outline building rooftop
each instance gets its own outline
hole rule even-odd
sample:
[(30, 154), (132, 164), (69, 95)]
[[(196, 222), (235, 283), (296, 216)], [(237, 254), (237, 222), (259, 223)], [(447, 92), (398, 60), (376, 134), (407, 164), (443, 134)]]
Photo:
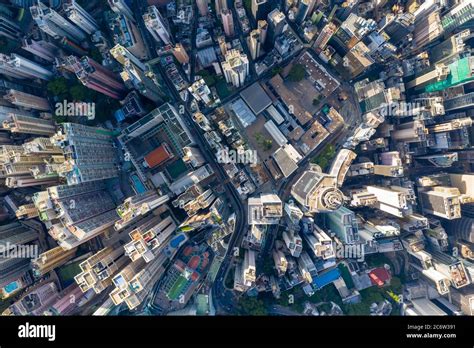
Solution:
[(272, 102), (270, 98), (258, 82), (256, 82), (250, 86), (240, 93), (240, 95), (242, 98), (256, 115), (260, 114), (264, 110), (271, 105)]

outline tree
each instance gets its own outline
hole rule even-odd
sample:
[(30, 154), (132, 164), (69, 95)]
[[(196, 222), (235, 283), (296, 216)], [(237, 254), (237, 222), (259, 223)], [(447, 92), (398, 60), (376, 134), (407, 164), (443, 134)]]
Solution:
[(271, 72), (272, 76), (274, 76), (282, 72), (283, 70), (283, 68), (281, 67), (276, 67), (272, 69)]
[(70, 95), (74, 101), (83, 101), (86, 99), (88, 92), (87, 94), (87, 90), (85, 90), (84, 86), (79, 85), (75, 85), (70, 88)]
[(267, 139), (263, 141), (263, 146), (265, 151), (269, 151), (272, 147), (272, 145), (273, 141), (271, 139)]
[(305, 69), (303, 65), (301, 64), (295, 64), (291, 69), (288, 76), (289, 80), (293, 82), (298, 82), (302, 80), (305, 76)]
[(326, 147), (320, 155), (312, 159), (311, 162), (319, 165), (323, 170), (330, 164), (334, 157), (336, 153), (335, 147), (332, 144), (327, 146)]
[(90, 52), (90, 55), (92, 59), (100, 64), (102, 64), (103, 58), (100, 52), (97, 48), (93, 48)]
[(61, 77), (56, 79), (49, 82), (48, 81), (47, 88), (48, 92), (49, 92), (60, 99), (67, 99), (68, 93), (69, 95), (67, 80), (63, 77)]
[(254, 297), (242, 296), (239, 301), (237, 309), (238, 314), (243, 315), (260, 316), (264, 316), (268, 314), (266, 307), (264, 302)]

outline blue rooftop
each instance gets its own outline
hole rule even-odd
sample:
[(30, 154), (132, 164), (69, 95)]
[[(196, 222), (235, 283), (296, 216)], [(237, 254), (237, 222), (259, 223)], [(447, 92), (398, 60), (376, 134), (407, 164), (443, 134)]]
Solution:
[(341, 275), (339, 270), (340, 269), (336, 268), (323, 274), (319, 276), (313, 278), (313, 284), (314, 288), (318, 290), (338, 279)]

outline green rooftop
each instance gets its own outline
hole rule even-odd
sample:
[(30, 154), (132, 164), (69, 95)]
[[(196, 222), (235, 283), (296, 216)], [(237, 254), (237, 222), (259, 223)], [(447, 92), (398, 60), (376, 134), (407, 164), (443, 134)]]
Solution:
[(179, 159), (167, 166), (166, 169), (168, 173), (174, 181), (176, 179), (188, 171), (188, 169), (182, 159)]
[(474, 57), (466, 57), (452, 63), (448, 66), (450, 71), (449, 75), (445, 80), (436, 82), (431, 84), (427, 85), (425, 89), (426, 92), (433, 92), (445, 90), (445, 89), (474, 80)]

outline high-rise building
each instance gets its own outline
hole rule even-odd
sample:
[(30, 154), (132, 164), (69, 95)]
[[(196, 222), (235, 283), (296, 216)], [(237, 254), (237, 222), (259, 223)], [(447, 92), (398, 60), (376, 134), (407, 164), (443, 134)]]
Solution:
[(410, 143), (415, 142), (421, 142), (425, 140), (429, 130), (425, 127), (424, 122), (417, 120), (409, 122), (398, 125), (396, 129), (390, 133), (392, 139), (397, 141)]
[(346, 244), (350, 244), (355, 243), (359, 241), (358, 228), (358, 224), (354, 212), (345, 207), (338, 208), (339, 209), (324, 215), (326, 220), (326, 224), (327, 228), (339, 238), (342, 242)]
[(327, 174), (322, 173), (311, 169), (303, 173), (292, 188), (291, 193), (298, 203), (311, 212), (331, 211), (336, 210), (342, 206), (343, 202), (343, 194), (336, 186), (336, 178)]
[(424, 213), (432, 214), (449, 220), (456, 219), (461, 217), (460, 194), (458, 188), (437, 186), (430, 190), (423, 192), (419, 192), (419, 197)]
[[(3, 11), (0, 11), (0, 35), (8, 38), (12, 40), (18, 40), (22, 34), (22, 30), (21, 29), (15, 22), (13, 17)], [(1, 8), (0, 9), (1, 10), (5, 5), (0, 4)]]
[(257, 21), (266, 19), (271, 10), (271, 0), (252, 0), (251, 7), (252, 14), (256, 22)]
[(44, 313), (46, 315), (73, 315), (77, 313), (83, 303), (87, 302), (87, 298), (81, 290), (77, 284), (72, 284), (63, 290), (59, 294), (59, 299), (50, 306)]
[(135, 19), (132, 11), (125, 0), (108, 0), (108, 3), (110, 7), (115, 13), (120, 14), (126, 16), (128, 20), (135, 22)]
[(294, 231), (284, 231), (282, 235), (283, 240), (285, 244), (291, 255), (291, 256), (295, 257), (299, 257), (303, 249), (302, 244), (302, 240), (298, 233)]
[(184, 154), (183, 158), (182, 158), (185, 163), (188, 163), (192, 165), (192, 167), (196, 169), (200, 167), (206, 163), (206, 162), (202, 153), (199, 148), (194, 147), (190, 146), (187, 146), (183, 148)]
[(313, 48), (318, 48), (322, 50), (324, 50), (327, 44), (332, 36), (335, 32), (337, 28), (335, 24), (331, 22), (327, 24), (326, 24), (321, 31), (316, 39), (315, 43), (313, 44)]
[(415, 18), (413, 14), (409, 12), (405, 12), (407, 13), (397, 14), (398, 15), (389, 14), (383, 19), (381, 25), (382, 29), (390, 38), (389, 42), (396, 44), (407, 38), (410, 33), (414, 30), (414, 22)]
[(281, 35), (287, 29), (288, 25), (285, 15), (277, 9), (275, 9), (269, 13), (267, 21), (268, 23), (268, 42), (273, 44), (277, 36)]
[(63, 163), (59, 172), (60, 176), (65, 177), (69, 185), (97, 180), (112, 178), (118, 176), (118, 160), (117, 151), (112, 138), (112, 132), (101, 128), (93, 127), (72, 123), (64, 123), (59, 126), (59, 130), (52, 138), (55, 144), (63, 150), (66, 161)]
[(256, 29), (258, 30), (254, 30), (250, 33), (249, 40), (249, 47), (252, 59), (252, 60), (256, 60), (260, 55), (261, 46), (262, 46), (260, 30)]
[(279, 277), (283, 276), (286, 272), (287, 271), (288, 263), (284, 253), (282, 251), (278, 250), (273, 250), (273, 253), (272, 253), (275, 265), (275, 267), (277, 270)]
[(53, 77), (53, 73), (49, 70), (45, 68), (41, 65), (16, 54), (11, 54), (10, 56), (0, 53), (0, 73), (14, 78), (21, 79), (36, 79), (49, 80)]
[(138, 218), (145, 215), (153, 210), (158, 207), (166, 203), (169, 199), (168, 195), (160, 196), (155, 192), (153, 191), (146, 191), (146, 192), (137, 194), (137, 195), (127, 198), (121, 205), (117, 207), (117, 212), (120, 218), (115, 224), (115, 229), (119, 230), (127, 226)]
[(222, 10), (226, 10), (228, 9), (227, 0), (215, 0), (215, 10), (217, 15), (221, 13)]
[(196, 1), (199, 12), (201, 16), (205, 16), (208, 14), (209, 0), (198, 0)]
[(245, 252), (243, 264), (242, 266), (243, 276), (244, 283), (248, 286), (251, 286), (254, 282), (255, 284), (256, 276), (255, 253), (255, 251), (251, 250), (246, 250)]
[(54, 269), (61, 266), (70, 260), (75, 256), (77, 249), (75, 248), (68, 250), (64, 250), (62, 247), (58, 246), (57, 247), (50, 249), (45, 252), (41, 254), (36, 258), (31, 261), (32, 263), (33, 272), (36, 277), (40, 277), (44, 275)]
[(32, 37), (24, 38), (22, 42), (22, 49), (29, 52), (35, 56), (37, 56), (45, 60), (50, 62), (54, 62), (58, 54), (59, 49), (57, 45), (53, 43), (51, 39), (44, 33), (41, 38), (36, 38)]
[[(0, 148), (1, 158), (1, 167), (2, 177), (5, 178), (5, 186), (14, 188), (58, 183), (58, 176), (55, 169), (63, 162), (64, 158), (60, 149), (54, 146), (50, 143), (49, 138), (36, 138), (25, 143), (21, 146), (17, 146), (5, 145)], [(41, 133), (42, 129), (41, 125), (33, 122), (19, 122), (18, 129), (24, 132)], [(12, 127), (16, 126), (12, 123)]]
[(434, 41), (436, 39), (443, 33), (443, 27), (441, 22), (440, 13), (439, 9), (434, 8), (428, 13), (419, 14), (419, 15), (415, 17), (415, 27), (413, 33), (413, 41), (414, 47), (419, 49)]
[(121, 247), (115, 248), (107, 247), (102, 249), (79, 264), (81, 272), (74, 277), (82, 292), (86, 292), (90, 289), (93, 289), (95, 293), (99, 294), (109, 286), (111, 285), (113, 276), (121, 269), (131, 261), (124, 253), (124, 249)]
[(259, 20), (257, 24), (257, 30), (259, 30), (260, 34), (260, 43), (264, 45), (266, 40), (268, 28), (268, 24), (266, 20)]
[(261, 194), (260, 197), (252, 197), (248, 199), (248, 225), (259, 225), (278, 224), (279, 220), (283, 215), (283, 211), (282, 202), (278, 196), (274, 194)]
[(186, 64), (189, 63), (189, 56), (181, 43), (177, 43), (173, 49), (173, 53), (174, 57), (178, 60), (178, 62), (182, 64)]
[(156, 41), (162, 42), (166, 45), (172, 44), (172, 39), (164, 19), (158, 9), (154, 6), (150, 6), (147, 10), (143, 15), (143, 19), (146, 27)]
[(297, 12), (295, 17), (295, 21), (300, 24), (305, 21), (306, 17), (312, 12), (310, 12), (314, 7), (316, 0), (300, 0), (298, 5)]
[(43, 315), (47, 309), (59, 299), (59, 293), (57, 287), (53, 281), (49, 281), (47, 282), (41, 283), (27, 291), (19, 300), (14, 303), (3, 312), (2, 315)]
[(170, 190), (177, 195), (183, 193), (186, 189), (194, 184), (197, 184), (206, 179), (210, 177), (215, 173), (212, 168), (208, 163), (198, 169), (183, 176), (169, 185)]
[(13, 104), (19, 107), (22, 107), (26, 109), (33, 109), (43, 111), (50, 111), (50, 106), (48, 100), (45, 98), (37, 96), (16, 90), (10, 89), (6, 93), (3, 98)]
[(73, 41), (78, 44), (87, 39), (87, 35), (80, 27), (63, 17), (53, 9), (48, 7), (40, 1), (34, 6), (30, 7), (30, 11), (33, 18), (41, 30), (56, 39), (60, 39), (65, 37)]
[(327, 233), (312, 222), (310, 225), (312, 225), (310, 232), (303, 235), (310, 249), (313, 253), (315, 257), (320, 258), (327, 261), (324, 269), (330, 266), (334, 263), (335, 253), (333, 244), (333, 240), (329, 237)]
[(32, 117), (13, 114), (9, 114), (2, 124), (3, 128), (13, 133), (21, 133), (28, 134), (43, 135), (50, 136), (54, 134), (56, 130), (56, 126), (54, 121)]
[(221, 17), (225, 34), (228, 37), (233, 37), (235, 33), (234, 21), (233, 18), (232, 11), (226, 9), (221, 11)]
[(134, 262), (142, 258), (147, 264), (163, 253), (163, 249), (174, 235), (177, 227), (171, 216), (162, 219), (157, 215), (129, 233), (131, 241), (124, 245), (124, 249), (128, 257)]
[[(17, 257), (0, 257), (0, 288), (1, 288), (23, 277), (31, 268), (30, 260), (34, 255), (27, 251), (35, 249), (29, 249), (34, 245), (26, 245), (38, 239), (38, 233), (28, 226), (18, 222), (13, 222), (0, 226), (0, 245), (2, 249), (2, 254), (7, 256), (9, 251), (17, 246), (20, 253)], [(21, 247), (24, 247), (24, 256)]]
[(123, 70), (120, 74), (125, 84), (128, 88), (137, 90), (141, 94), (147, 98), (157, 103), (162, 102), (163, 100), (164, 94), (156, 81), (156, 75), (135, 57), (125, 48), (119, 45), (114, 46), (110, 51), (113, 57), (122, 64)]
[(134, 65), (140, 69), (140, 70), (145, 71), (147, 70), (146, 65), (143, 63), (133, 54), (126, 48), (120, 44), (116, 44), (113, 48), (110, 49), (110, 53), (120, 64), (125, 65), (127, 64), (127, 61), (129, 61)]
[(66, 15), (69, 20), (80, 28), (85, 32), (90, 35), (99, 30), (99, 27), (97, 23), (94, 18), (77, 3), (76, 0), (66, 0), (63, 5), (63, 9)]
[(397, 186), (384, 187), (372, 185), (373, 186), (367, 186), (366, 189), (368, 193), (373, 195), (377, 198), (377, 202), (375, 205), (376, 208), (395, 216), (402, 217), (408, 215), (412, 212), (412, 205), (411, 203), (415, 200), (415, 196), (413, 190)]
[(222, 64), (222, 66), (227, 83), (231, 83), (235, 87), (240, 87), (244, 85), (246, 79), (249, 74), (249, 62), (247, 56), (236, 49), (232, 49), (227, 52), (226, 59)]
[(93, 238), (98, 236), (114, 225), (119, 218), (115, 208), (115, 204), (110, 194), (105, 189), (105, 183), (102, 181), (87, 183), (83, 183), (75, 185), (64, 185), (49, 187), (46, 191), (42, 191), (34, 195), (33, 200), (39, 212), (39, 217), (45, 224), (49, 231), (49, 233), (63, 249), (68, 250), (75, 248)]
[(446, 112), (461, 111), (465, 109), (470, 108), (474, 106), (474, 92), (473, 92), (447, 99), (444, 100), (444, 107)]
[(152, 289), (157, 280), (164, 275), (166, 269), (163, 264), (168, 260), (168, 258), (165, 253), (161, 253), (149, 263), (145, 263), (142, 259), (129, 264), (117, 274), (113, 278), (114, 289), (108, 294), (116, 306), (124, 302), (125, 302), (130, 310), (137, 308), (146, 298)]
[(441, 22), (443, 28), (446, 33), (450, 33), (455, 30), (459, 30), (469, 26), (472, 28), (474, 25), (474, 4), (469, 0), (461, 0), (463, 1), (458, 1), (456, 5), (451, 8), (449, 12), (443, 15)]
[(115, 44), (119, 44), (127, 49), (139, 59), (147, 59), (148, 57), (144, 41), (136, 24), (122, 13), (110, 12), (106, 12), (106, 20), (111, 32), (114, 33), (113, 38)]
[(303, 251), (297, 261), (299, 271), (303, 279), (306, 283), (311, 284), (313, 280), (313, 278), (312, 277), (317, 275), (317, 271), (315, 265), (306, 251)]
[(81, 60), (74, 56), (68, 56), (65, 60), (65, 68), (76, 74), (77, 77), (82, 84), (87, 87), (115, 99), (122, 99), (126, 91), (126, 88), (124, 84), (116, 74), (88, 57), (83, 57)]

